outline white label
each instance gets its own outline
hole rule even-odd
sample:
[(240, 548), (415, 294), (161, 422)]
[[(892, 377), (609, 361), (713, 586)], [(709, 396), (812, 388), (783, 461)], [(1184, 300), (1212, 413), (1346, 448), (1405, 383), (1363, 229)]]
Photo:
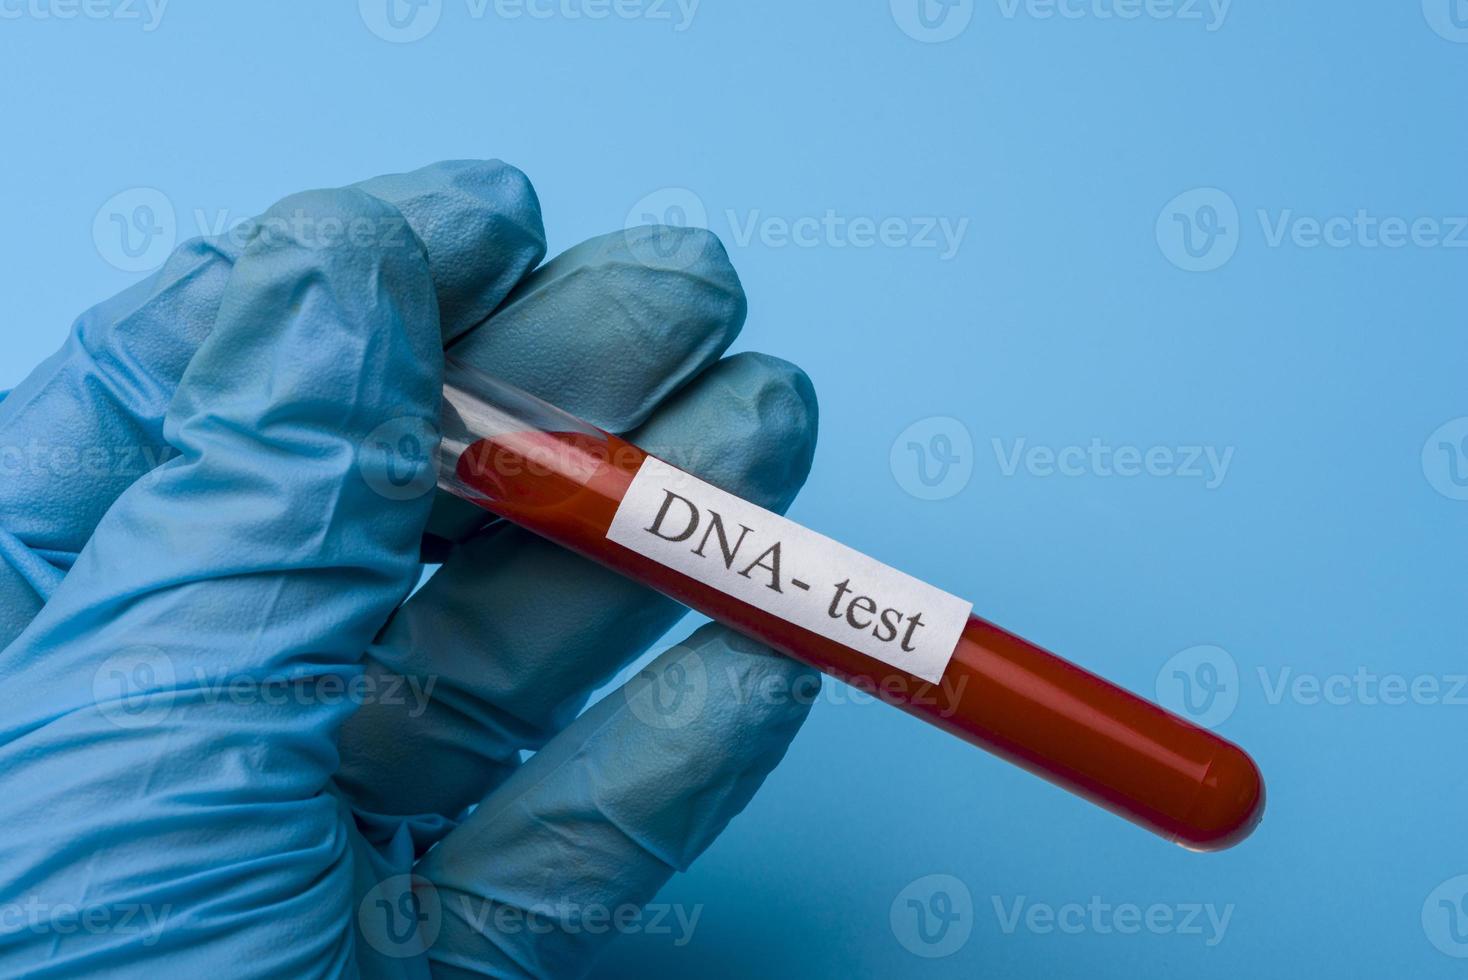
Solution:
[(935, 588), (815, 532), (706, 483), (651, 456), (642, 464), (607, 533), (608, 539), (691, 578), (799, 626), (929, 682), (940, 682), (972, 610), (972, 604)]

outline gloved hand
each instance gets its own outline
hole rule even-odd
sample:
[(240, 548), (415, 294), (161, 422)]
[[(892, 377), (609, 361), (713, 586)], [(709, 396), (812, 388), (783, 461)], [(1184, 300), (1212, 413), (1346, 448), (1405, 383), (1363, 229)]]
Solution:
[(443, 347), (772, 509), (787, 506), (809, 471), (817, 419), (812, 386), (796, 368), (760, 354), (719, 359), (740, 330), (747, 305), (721, 246), (705, 232), (654, 227), (592, 240), (539, 269), (544, 239), (536, 198), (521, 173), (499, 163), (450, 163), (341, 190), (303, 194), (277, 204), (246, 240), (186, 243), (159, 273), (82, 316), (64, 348), (0, 403), (0, 825), (0, 975), (67, 976), (576, 976), (678, 869), (686, 869), (751, 798), (801, 725), (817, 683), (814, 673), (718, 627), (704, 627), (628, 685), (582, 714), (590, 693), (658, 639), (684, 612), (673, 603), (509, 525), (466, 523), (464, 511), (441, 506), (435, 525), (463, 540), (419, 593), (419, 547), (434, 498), (382, 491), (396, 432), (437, 420)]

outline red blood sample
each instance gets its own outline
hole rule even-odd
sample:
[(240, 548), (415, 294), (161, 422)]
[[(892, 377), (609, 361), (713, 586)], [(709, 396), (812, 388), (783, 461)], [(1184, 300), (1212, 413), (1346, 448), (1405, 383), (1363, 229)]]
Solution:
[(629, 442), (588, 428), (588, 432), (520, 432), (474, 443), (458, 460), (457, 477), (473, 502), (550, 540), (644, 584), (783, 653), (868, 692), (1173, 841), (1195, 850), (1222, 850), (1246, 838), (1262, 818), (1265, 796), (1260, 772), (1241, 748), (976, 616), (970, 618), (939, 685), (929, 682), (798, 626), (611, 541), (606, 536), (619, 505), (647, 455)]

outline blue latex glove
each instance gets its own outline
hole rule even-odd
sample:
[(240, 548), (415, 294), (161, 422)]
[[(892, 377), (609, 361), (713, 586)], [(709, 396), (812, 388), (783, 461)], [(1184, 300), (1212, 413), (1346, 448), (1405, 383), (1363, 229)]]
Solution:
[(816, 683), (813, 673), (717, 627), (707, 627), (583, 715), (590, 693), (669, 629), (683, 612), (676, 604), (505, 524), (485, 528), (442, 500), (434, 522), (462, 541), (430, 584), (404, 602), (420, 575), (419, 547), (434, 497), (375, 492), (390, 458), (379, 435), (434, 421), (440, 402), (442, 348), (515, 382), (773, 509), (788, 506), (811, 464), (816, 412), (811, 385), (795, 367), (757, 354), (720, 359), (742, 325), (746, 302), (721, 246), (706, 233), (654, 227), (592, 241), (545, 265), (538, 203), (521, 173), (499, 163), (454, 163), (282, 201), (247, 243), (189, 242), (156, 275), (82, 316), (65, 347), (0, 403), (0, 448), (20, 470), (0, 482), (0, 824), (0, 975), (67, 976), (577, 976), (676, 870), (686, 868), (749, 801), (802, 722)]

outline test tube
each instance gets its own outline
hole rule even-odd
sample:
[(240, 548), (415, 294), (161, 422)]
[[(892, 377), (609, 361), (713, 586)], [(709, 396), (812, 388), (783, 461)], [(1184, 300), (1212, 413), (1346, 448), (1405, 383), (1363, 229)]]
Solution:
[[(780, 517), (733, 498), (518, 388), (450, 359), (446, 377), (439, 478), (441, 488), (658, 591), (803, 663), (870, 693), (1193, 851), (1222, 850), (1246, 838), (1262, 818), (1265, 795), (1259, 770), (1243, 749), (1203, 729), (959, 607), (952, 642), (933, 633), (955, 600)], [(738, 549), (756, 531), (800, 540), (805, 554), (769, 553), (758, 540), (740, 557)], [(919, 632), (946, 647), (937, 660), (916, 667)], [(873, 582), (902, 597), (903, 608), (879, 609), (884, 599), (865, 596)], [(715, 524), (715, 501), (734, 513)], [(627, 536), (628, 529), (645, 534), (652, 549)], [(703, 534), (681, 534), (700, 516)], [(645, 500), (648, 487), (664, 491), (660, 498)], [(627, 514), (635, 493), (640, 512)]]

